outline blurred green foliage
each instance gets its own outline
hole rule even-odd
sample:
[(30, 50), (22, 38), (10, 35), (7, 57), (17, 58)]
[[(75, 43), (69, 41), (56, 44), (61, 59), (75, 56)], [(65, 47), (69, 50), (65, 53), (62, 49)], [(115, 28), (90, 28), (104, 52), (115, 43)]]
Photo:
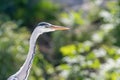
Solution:
[(58, 12), (58, 6), (54, 4), (54, 6), (51, 1), (47, 0), (3, 0), (5, 1), (0, 1), (0, 13), (2, 13), (8, 15), (10, 18), (15, 20), (18, 24), (23, 25), (27, 25), (25, 26), (30, 27), (32, 28), (34, 24), (39, 22), (42, 21), (51, 21), (55, 19), (56, 19), (56, 12)]
[[(47, 0), (12, 0), (3, 0), (5, 1), (0, 1), (0, 80), (5, 80), (11, 75), (15, 73), (21, 66), (26, 58), (28, 50), (28, 46), (29, 41), (30, 33), (27, 27), (29, 27), (30, 25), (30, 29), (34, 29), (31, 26), (37, 22), (45, 20), (46, 21), (59, 24), (70, 27), (70, 31), (60, 32), (60, 31), (52, 33), (52, 46), (55, 54), (61, 58), (54, 61), (59, 64), (53, 66), (53, 63), (49, 61), (40, 53), (38, 48), (36, 49), (37, 53), (35, 57), (29, 78), (29, 80), (119, 80), (120, 78), (120, 36), (119, 38), (120, 30), (120, 2), (114, 1), (108, 1), (105, 6), (101, 6), (101, 7), (97, 4), (96, 4), (95, 0), (90, 1), (91, 7), (86, 11), (83, 9), (77, 11), (71, 10), (68, 11), (70, 12), (61, 11), (60, 9), (61, 7)], [(28, 25), (26, 26), (21, 26), (23, 25)]]
[[(69, 13), (67, 17), (62, 17), (62, 21), (66, 24), (66, 22), (71, 22), (72, 27), (72, 31), (70, 33), (69, 38), (72, 38), (70, 43), (72, 43), (72, 44), (65, 46), (61, 47), (60, 50), (64, 56), (62, 60), (66, 65), (63, 66), (65, 67), (69, 67), (69, 69), (60, 69), (68, 76), (64, 79), (71, 80), (119, 80), (120, 78), (120, 73), (119, 68), (120, 70), (119, 64), (120, 58), (120, 54), (119, 49), (120, 51), (119, 42), (120, 41), (119, 39), (120, 37), (118, 36), (120, 33), (120, 19), (119, 14), (120, 16), (119, 4), (115, 2), (110, 2), (106, 4), (106, 9), (100, 8), (96, 5), (92, 5), (95, 7), (94, 10), (91, 10), (92, 8), (87, 12), (87, 17), (82, 19), (82, 21), (81, 21), (81, 16), (76, 18), (76, 14), (78, 15), (81, 13), (77, 12), (73, 15), (72, 13), (72, 19), (70, 19), (71, 15), (71, 13)], [(73, 27), (77, 24), (79, 24), (78, 27)], [(82, 22), (83, 23), (84, 21), (84, 24), (82, 24), (80, 23)], [(83, 14), (85, 14), (84, 11)], [(78, 20), (76, 21), (77, 18)]]
[(27, 45), (28, 47), (28, 43), (29, 31), (28, 33), (27, 29), (24, 28), (18, 29), (18, 26), (15, 22), (11, 21), (3, 21), (5, 22), (0, 21), (1, 22), (0, 25), (1, 26), (0, 29), (0, 56), (1, 54), (0, 59), (0, 80), (7, 80), (5, 79), (9, 76), (8, 75), (13, 73), (14, 72), (18, 69), (20, 69), (17, 67), (21, 67), (19, 66), (21, 65), (16, 63), (22, 63), (25, 58), (26, 58), (26, 54), (24, 53), (26, 53), (28, 49)]

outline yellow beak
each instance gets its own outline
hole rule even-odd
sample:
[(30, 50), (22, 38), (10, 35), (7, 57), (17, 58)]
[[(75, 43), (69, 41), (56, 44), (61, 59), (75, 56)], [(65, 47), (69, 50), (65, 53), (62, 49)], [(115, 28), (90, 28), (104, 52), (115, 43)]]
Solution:
[(51, 28), (57, 30), (68, 30), (69, 28), (61, 26), (54, 25), (53, 24)]

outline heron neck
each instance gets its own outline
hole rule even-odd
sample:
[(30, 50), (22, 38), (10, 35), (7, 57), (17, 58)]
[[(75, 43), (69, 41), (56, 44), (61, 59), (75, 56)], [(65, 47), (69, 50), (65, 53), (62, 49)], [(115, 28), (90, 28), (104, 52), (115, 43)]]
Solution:
[(35, 29), (32, 34), (30, 38), (30, 42), (29, 45), (30, 45), (28, 54), (24, 64), (23, 65), (20, 69), (16, 74), (20, 76), (18, 77), (22, 80), (27, 80), (28, 76), (29, 75), (32, 64), (34, 58), (35, 52), (35, 46), (36, 48), (35, 44), (36, 46), (36, 41), (39, 35), (43, 33), (41, 33), (37, 31), (39, 30)]

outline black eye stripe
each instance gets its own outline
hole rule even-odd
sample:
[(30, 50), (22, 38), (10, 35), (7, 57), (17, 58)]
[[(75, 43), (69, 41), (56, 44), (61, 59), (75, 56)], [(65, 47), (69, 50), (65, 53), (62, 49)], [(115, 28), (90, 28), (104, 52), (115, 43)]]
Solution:
[(40, 26), (50, 27), (51, 24), (46, 22), (42, 22), (37, 25)]
[(38, 24), (38, 26), (45, 26), (47, 24)]

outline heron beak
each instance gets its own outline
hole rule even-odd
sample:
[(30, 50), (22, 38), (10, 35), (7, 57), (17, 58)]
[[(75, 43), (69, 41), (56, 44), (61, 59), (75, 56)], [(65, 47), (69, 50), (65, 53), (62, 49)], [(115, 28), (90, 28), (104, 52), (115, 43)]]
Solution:
[(51, 28), (55, 30), (68, 30), (69, 28), (61, 26), (54, 25), (53, 24)]

